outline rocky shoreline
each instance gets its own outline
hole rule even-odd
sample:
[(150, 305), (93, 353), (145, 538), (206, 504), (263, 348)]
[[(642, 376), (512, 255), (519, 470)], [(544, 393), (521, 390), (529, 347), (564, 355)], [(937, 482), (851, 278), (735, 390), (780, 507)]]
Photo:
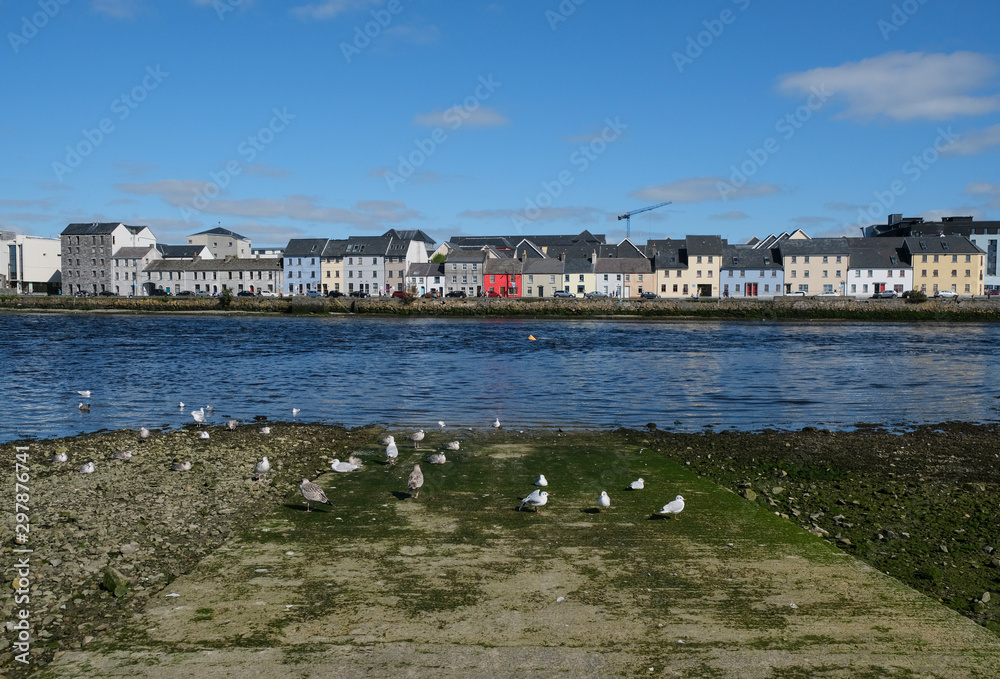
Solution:
[[(31, 650), (32, 669), (43, 666), (62, 651), (82, 648), (142, 611), (148, 600), (227, 541), (292, 497), (302, 476), (312, 478), (333, 459), (374, 444), (382, 430), (372, 427), (353, 429), (321, 425), (271, 423), (266, 436), (255, 421), (232, 429), (212, 428), (206, 442), (194, 426), (171, 432), (154, 432), (145, 443), (132, 431), (105, 432), (47, 441), (24, 441), (1, 446), (5, 459), (12, 460), (16, 446), (28, 446), (31, 475), (31, 621), (36, 631)], [(897, 434), (875, 427), (842, 433), (808, 428), (798, 432), (715, 433), (681, 434), (649, 427), (648, 431), (620, 430), (614, 434), (625, 442), (654, 450), (783, 517), (1000, 634), (996, 607), (1000, 581), (997, 524), (1000, 484), (998, 478), (997, 427), (950, 423)], [(0, 647), (0, 669), (10, 677), (28, 672), (16, 663), (8, 634)], [(254, 478), (253, 465), (266, 454), (274, 467), (269, 479)], [(7, 513), (0, 532), (6, 544), (13, 545), (14, 517)], [(11, 595), (3, 601), (4, 620), (11, 621), (16, 607)], [(171, 463), (192, 460), (191, 472), (170, 472)], [(92, 474), (79, 474), (79, 465), (93, 459), (98, 469)], [(127, 449), (134, 452), (128, 461), (113, 459), (114, 452)], [(58, 452), (68, 452), (68, 463), (48, 461)], [(4, 567), (15, 562), (8, 549)]]
[(607, 299), (461, 298), (404, 300), (388, 297), (362, 298), (236, 298), (224, 304), (217, 299), (160, 297), (151, 298), (71, 297), (9, 297), (0, 297), (0, 311), (18, 312), (33, 311), (109, 313), (221, 313), (314, 315), (347, 314), (365, 315), (515, 318), (532, 317), (615, 317), (657, 319), (802, 320), (925, 321), (1000, 321), (1000, 301), (997, 297), (983, 298), (931, 299), (913, 304), (904, 299), (877, 299), (781, 297), (767, 300), (749, 299)]

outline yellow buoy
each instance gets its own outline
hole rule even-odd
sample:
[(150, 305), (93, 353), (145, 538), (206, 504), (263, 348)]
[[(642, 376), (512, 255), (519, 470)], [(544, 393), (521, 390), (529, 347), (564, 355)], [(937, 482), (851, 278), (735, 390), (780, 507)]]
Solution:
[(533, 335), (529, 335), (528, 339), (531, 341), (535, 341), (536, 339)]

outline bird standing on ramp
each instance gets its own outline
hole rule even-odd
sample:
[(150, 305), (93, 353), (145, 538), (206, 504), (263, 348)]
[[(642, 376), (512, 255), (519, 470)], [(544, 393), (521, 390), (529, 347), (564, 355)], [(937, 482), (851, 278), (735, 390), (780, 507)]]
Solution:
[(680, 494), (675, 499), (667, 504), (660, 510), (660, 514), (667, 515), (673, 515), (675, 520), (679, 520), (678, 514), (684, 509), (685, 505), (684, 499)]
[(644, 487), (644, 481), (641, 477), (634, 481), (629, 485), (629, 490), (642, 490)]
[(424, 482), (424, 478), (418, 463), (416, 464), (408, 479), (408, 490), (413, 493), (413, 499), (417, 499), (419, 494), (419, 490), (422, 486)]
[(264, 456), (261, 461), (257, 462), (254, 469), (254, 473), (260, 478), (264, 477), (270, 470), (271, 468), (268, 458)]
[(416, 432), (412, 433), (409, 438), (414, 442), (415, 449), (419, 449), (419, 442), (423, 440), (425, 436), (425, 432), (421, 429)]
[(606, 491), (602, 491), (600, 496), (598, 500), (598, 504), (601, 510), (609, 508), (611, 503), (608, 495)]
[(502, 426), (498, 418), (496, 418), (492, 426), (494, 429), (498, 429)]
[(543, 506), (547, 503), (548, 492), (537, 489), (526, 497), (522, 499), (521, 504), (518, 508), (519, 512), (525, 504), (528, 504), (534, 508), (535, 513), (539, 513), (538, 507)]
[(394, 465), (398, 456), (398, 449), (394, 441), (394, 437), (390, 435), (388, 438), (388, 443), (386, 446), (386, 457), (389, 464)]
[(192, 410), (190, 413), (195, 423), (200, 424), (204, 423), (205, 419), (204, 408), (200, 408), (199, 410)]
[(146, 428), (141, 426), (139, 434), (140, 435), (140, 439), (145, 440), (147, 440), (150, 436), (150, 431)]
[(305, 478), (303, 478), (299, 488), (301, 493), (307, 504), (307, 512), (311, 512), (310, 502), (332, 505), (325, 494), (321, 487)]

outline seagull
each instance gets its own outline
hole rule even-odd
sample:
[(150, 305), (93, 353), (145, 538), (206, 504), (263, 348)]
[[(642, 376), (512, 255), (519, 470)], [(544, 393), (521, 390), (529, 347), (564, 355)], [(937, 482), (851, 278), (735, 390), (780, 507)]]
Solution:
[(363, 462), (360, 458), (353, 456), (348, 457), (348, 462), (353, 465), (357, 468), (363, 467)]
[(419, 449), (419, 442), (423, 440), (425, 436), (425, 432), (421, 429), (416, 432), (412, 433), (409, 437), (414, 443), (415, 449)]
[(85, 413), (89, 413), (91, 409), (90, 406), (81, 402), (81, 403), (78, 404), (78, 408), (80, 412)]
[(230, 431), (234, 431), (237, 427), (238, 421), (234, 419), (227, 421), (227, 427)]
[(389, 464), (395, 464), (396, 459), (398, 455), (398, 449), (395, 443), (393, 436), (388, 436), (388, 443), (386, 447), (386, 457)]
[(68, 461), (68, 456), (66, 452), (61, 452), (56, 454), (51, 457), (50, 462), (55, 463), (62, 463)]
[(634, 481), (629, 485), (629, 490), (640, 490), (644, 489), (644, 481), (641, 477)]
[(301, 493), (307, 504), (307, 512), (311, 512), (310, 502), (333, 505), (331, 504), (321, 487), (305, 478), (303, 478), (299, 487)]
[(519, 512), (525, 504), (531, 505), (536, 513), (538, 513), (538, 507), (545, 505), (549, 494), (548, 492), (536, 489), (526, 497), (521, 500), (521, 504), (518, 508)]
[(301, 411), (299, 408), (294, 408), (293, 407), (292, 412), (293, 417), (298, 415)]
[(675, 499), (667, 504), (660, 510), (660, 514), (668, 515), (673, 513), (675, 520), (679, 519), (678, 514), (684, 509), (685, 505), (684, 499), (681, 495), (677, 495)]
[(200, 433), (199, 438), (199, 439), (204, 440), (208, 440), (210, 437), (209, 432), (205, 431), (204, 431)]
[(444, 452), (432, 454), (426, 459), (431, 464), (444, 464), (446, 461), (446, 457)]
[(271, 431), (269, 426), (263, 426), (259, 431), (259, 433), (264, 435), (268, 435), (272, 432)]
[(181, 472), (186, 471), (190, 471), (192, 467), (192, 461), (185, 461), (183, 462), (176, 462), (171, 465), (171, 471), (177, 471)]
[(495, 421), (492, 426), (494, 429), (498, 429), (502, 426), (498, 418), (496, 418)]
[(182, 401), (180, 402), (179, 403), (179, 409), (183, 409), (185, 406), (184, 402)]
[(197, 410), (192, 410), (190, 413), (193, 419), (197, 424), (201, 424), (205, 422), (204, 408)]
[(607, 491), (602, 491), (600, 496), (598, 500), (598, 504), (601, 509), (605, 509), (609, 507), (611, 503), (610, 498), (606, 492)]
[(141, 427), (140, 430), (139, 434), (141, 439), (145, 440), (149, 438), (150, 434), (149, 430), (145, 427)]
[(416, 500), (419, 494), (419, 490), (422, 486), (424, 481), (423, 475), (420, 469), (419, 464), (415, 464), (413, 470), (409, 476), (408, 481), (408, 490), (413, 492), (413, 498)]
[(534, 485), (541, 487), (546, 487), (548, 484), (548, 482), (544, 475), (545, 474), (540, 474), (534, 483)]
[(254, 469), (254, 473), (259, 477), (266, 475), (270, 470), (270, 464), (266, 455), (261, 461), (257, 462)]
[(334, 458), (331, 463), (331, 469), (336, 472), (349, 472), (354, 471), (358, 466), (349, 462), (342, 462), (338, 459)]
[(214, 406), (210, 405), (206, 405), (205, 408), (207, 411), (212, 412), (214, 411)]
[(76, 391), (80, 397), (86, 398), (90, 398), (92, 394), (93, 393), (89, 390), (84, 390), (80, 391)]
[(460, 449), (460, 441), (454, 441), (448, 442), (445, 446), (447, 450), (451, 450), (456, 451)]
[(93, 461), (90, 461), (83, 465), (79, 469), (80, 473), (85, 474), (95, 473), (95, 465)]
[(127, 461), (131, 458), (133, 454), (131, 450), (123, 450), (121, 451), (117, 451), (113, 454), (113, 458), (119, 460)]
[(386, 435), (386, 436), (379, 440), (379, 444), (383, 446), (387, 446), (393, 439), (394, 438), (390, 435)]

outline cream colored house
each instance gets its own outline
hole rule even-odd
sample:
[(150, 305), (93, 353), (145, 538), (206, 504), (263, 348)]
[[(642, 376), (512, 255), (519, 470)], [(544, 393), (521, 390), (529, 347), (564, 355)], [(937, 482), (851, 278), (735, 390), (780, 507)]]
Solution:
[(779, 246), (783, 263), (785, 293), (800, 292), (810, 296), (825, 293), (837, 293), (844, 294), (848, 284), (847, 275), (850, 264), (850, 250), (848, 238), (820, 238), (782, 241)]
[(933, 236), (928, 237), (917, 236), (904, 238), (904, 249), (908, 254), (913, 272), (913, 288), (920, 290), (931, 296), (943, 291), (955, 292), (961, 295), (984, 295), (985, 252), (964, 236)]

